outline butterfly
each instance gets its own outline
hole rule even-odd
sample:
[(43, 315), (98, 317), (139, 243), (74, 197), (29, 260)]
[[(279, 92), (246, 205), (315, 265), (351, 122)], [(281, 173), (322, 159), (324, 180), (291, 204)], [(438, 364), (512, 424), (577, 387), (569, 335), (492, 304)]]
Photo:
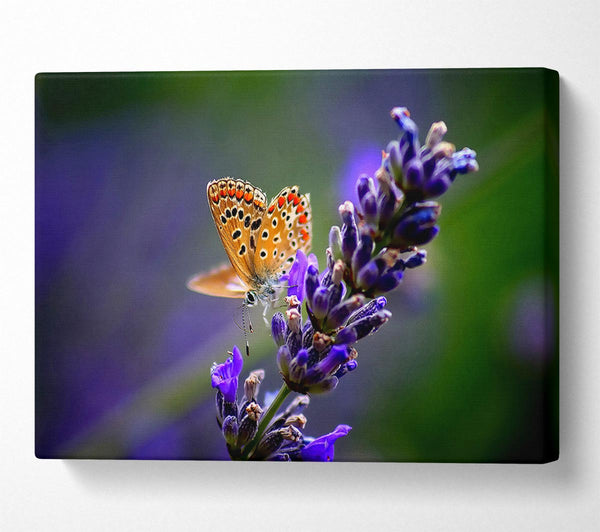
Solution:
[(224, 178), (208, 182), (207, 197), (210, 209), (217, 231), (230, 262), (208, 272), (195, 275), (188, 283), (189, 289), (203, 294), (220, 297), (243, 298), (245, 305), (252, 306), (260, 302), (266, 305), (272, 298), (280, 284), (280, 278), (288, 273), (298, 249), (308, 254), (311, 246), (311, 214), (309, 194), (300, 195), (297, 185), (283, 188), (267, 206), (267, 198), (263, 191), (243, 179)]

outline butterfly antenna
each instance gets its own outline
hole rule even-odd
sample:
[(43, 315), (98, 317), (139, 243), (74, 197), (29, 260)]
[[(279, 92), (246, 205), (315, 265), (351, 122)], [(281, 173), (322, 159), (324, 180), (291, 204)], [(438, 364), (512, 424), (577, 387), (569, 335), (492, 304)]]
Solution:
[(246, 309), (246, 310), (248, 314), (247, 318), (248, 316), (249, 331), (251, 334), (254, 333), (253, 327), (251, 321), (250, 314), (250, 312), (247, 306)]
[(242, 304), (242, 321), (245, 343), (246, 352), (246, 356), (250, 357), (250, 349), (248, 340), (247, 335), (248, 330), (247, 330), (245, 325), (246, 317), (246, 312), (248, 314), (249, 329), (251, 334), (253, 331), (248, 308), (246, 304)]
[[(238, 329), (243, 330), (244, 330), (243, 325), (240, 325), (237, 321), (236, 317), (232, 314), (232, 319), (234, 322), (234, 323)], [(243, 322), (243, 315), (242, 317), (242, 324)]]

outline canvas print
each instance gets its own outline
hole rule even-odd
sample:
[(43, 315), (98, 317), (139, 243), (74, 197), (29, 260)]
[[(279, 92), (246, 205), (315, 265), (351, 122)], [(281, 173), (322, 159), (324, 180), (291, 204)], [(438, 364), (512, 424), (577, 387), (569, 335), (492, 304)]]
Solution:
[(35, 231), (36, 253), (35, 454), (41, 458), (69, 458), (308, 461), (547, 462), (558, 458), (558, 74), (547, 69), (524, 69), (196, 72), (37, 74), (35, 82)]

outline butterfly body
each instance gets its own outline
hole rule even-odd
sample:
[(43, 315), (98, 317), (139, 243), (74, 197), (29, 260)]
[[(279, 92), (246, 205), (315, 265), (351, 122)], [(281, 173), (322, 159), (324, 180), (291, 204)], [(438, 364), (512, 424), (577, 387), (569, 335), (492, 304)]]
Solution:
[(309, 195), (300, 195), (297, 186), (285, 187), (268, 205), (266, 195), (258, 188), (246, 181), (230, 178), (210, 181), (207, 186), (207, 197), (214, 223), (230, 263), (206, 273), (198, 274), (187, 284), (190, 289), (204, 294), (222, 297), (243, 298), (248, 306), (271, 301), (281, 285), (279, 278), (288, 273), (298, 248), (308, 253), (311, 243), (311, 215)]

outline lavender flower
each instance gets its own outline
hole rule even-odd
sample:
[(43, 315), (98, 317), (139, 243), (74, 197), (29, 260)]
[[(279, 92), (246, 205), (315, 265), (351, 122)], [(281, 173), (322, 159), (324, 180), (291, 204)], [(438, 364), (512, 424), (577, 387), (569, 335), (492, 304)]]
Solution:
[(211, 369), (211, 384), (213, 388), (217, 388), (223, 395), (225, 401), (230, 402), (235, 402), (236, 398), (238, 383), (238, 378), (243, 366), (243, 359), (237, 346), (234, 346), (230, 357), (224, 363), (220, 364), (214, 363)]
[(301, 303), (304, 298), (304, 280), (308, 266), (313, 265), (318, 266), (317, 257), (313, 254), (311, 254), (307, 257), (302, 250), (297, 250), (296, 256), (289, 273), (281, 278), (282, 281), (288, 280), (288, 296), (296, 296)]
[[(244, 361), (237, 346), (224, 364), (214, 364), (211, 373), (212, 386), (217, 389), (217, 419), (232, 459), (333, 461), (335, 441), (352, 430), (348, 425), (338, 425), (334, 431), (315, 439), (303, 435), (307, 419), (301, 412), (309, 403), (308, 394), (332, 391), (338, 384), (340, 379), (357, 368), (357, 342), (375, 332), (392, 317), (386, 309), (387, 299), (381, 295), (396, 288), (408, 270), (421, 266), (426, 262), (426, 252), (417, 248), (436, 238), (441, 206), (430, 199), (444, 194), (458, 175), (478, 170), (475, 151), (465, 148), (457, 152), (453, 145), (443, 140), (448, 128), (442, 121), (431, 126), (424, 145), (420, 146), (417, 127), (406, 108), (396, 107), (390, 113), (402, 132), (397, 140), (390, 142), (382, 155), (381, 166), (373, 176), (361, 175), (356, 181), (357, 203), (346, 201), (339, 208), (341, 227), (334, 226), (330, 229), (326, 268), (320, 273), (315, 254), (307, 256), (299, 249), (289, 274), (280, 279), (288, 284), (287, 311), (273, 314), (270, 332), (277, 347), (277, 362), (284, 384), (268, 407), (261, 407), (258, 398), (264, 370), (252, 371), (244, 383), (244, 397), (237, 402), (238, 377)], [(292, 391), (300, 394), (281, 412), (283, 401)]]
[(383, 297), (370, 302), (361, 293), (344, 299), (346, 289), (342, 280), (344, 268), (342, 261), (334, 262), (329, 253), (329, 266), (321, 275), (314, 264), (308, 265), (303, 279), (305, 290), (305, 303), (309, 320), (303, 324), (300, 303), (295, 295), (287, 298), (289, 306), (285, 316), (279, 312), (273, 316), (271, 324), (274, 340), (278, 346), (277, 361), (282, 376), (288, 388), (299, 393), (320, 393), (334, 390), (340, 378), (357, 367), (355, 343), (373, 332), (390, 319), (391, 313), (383, 308), (387, 302)]
[(328, 462), (333, 461), (334, 455), (334, 444), (336, 440), (348, 434), (351, 429), (351, 427), (347, 425), (338, 425), (334, 431), (311, 441), (300, 450), (300, 459), (306, 461), (324, 461)]
[(411, 118), (408, 110), (403, 107), (395, 107), (390, 113), (399, 126), (402, 132), (399, 141), (392, 142), (388, 147), (388, 156), (384, 162), (385, 168), (405, 194), (409, 203), (414, 203), (429, 198), (440, 196), (447, 190), (458, 174), (465, 174), (479, 170), (475, 152), (468, 148), (455, 152), (455, 146), (442, 140), (448, 129), (443, 121), (432, 124), (424, 145), (419, 147), (418, 136), (418, 128)]
[(368, 297), (375, 297), (396, 288), (402, 279), (405, 269), (416, 267), (424, 263), (424, 254), (416, 248), (433, 240), (439, 232), (438, 219), (441, 212), (441, 205), (428, 199), (444, 194), (457, 175), (473, 172), (478, 169), (475, 152), (467, 147), (457, 153), (453, 145), (442, 140), (448, 129), (443, 122), (435, 122), (430, 129), (424, 146), (419, 146), (418, 129), (406, 108), (396, 107), (390, 113), (401, 129), (399, 140), (390, 143), (383, 154), (381, 166), (373, 177), (362, 174), (356, 182), (358, 206), (347, 201), (338, 208), (342, 221), (342, 227), (333, 227), (330, 232), (329, 248), (334, 259), (343, 261), (345, 268), (343, 277), (349, 286), (351, 294), (362, 294)]
[[(333, 444), (336, 439), (348, 433), (351, 428), (346, 425), (339, 425), (334, 432), (316, 439), (305, 438), (302, 432), (307, 422), (306, 417), (301, 413), (309, 403), (309, 397), (305, 395), (298, 395), (283, 411), (279, 412), (280, 405), (288, 392), (278, 394), (269, 408), (271, 415), (266, 416), (265, 411), (260, 405), (258, 399), (261, 382), (264, 378), (264, 370), (255, 370), (250, 373), (244, 384), (244, 396), (239, 403), (235, 400), (228, 402), (220, 388), (217, 392), (217, 417), (231, 458), (236, 459), (263, 460), (315, 460), (330, 461), (333, 457)], [(226, 362), (215, 367), (228, 372), (233, 363)], [(234, 355), (228, 361), (237, 359), (238, 348), (233, 348)], [(243, 363), (240, 355), (239, 365)], [(226, 397), (231, 400), (231, 394)], [(258, 430), (264, 424), (263, 430)]]

